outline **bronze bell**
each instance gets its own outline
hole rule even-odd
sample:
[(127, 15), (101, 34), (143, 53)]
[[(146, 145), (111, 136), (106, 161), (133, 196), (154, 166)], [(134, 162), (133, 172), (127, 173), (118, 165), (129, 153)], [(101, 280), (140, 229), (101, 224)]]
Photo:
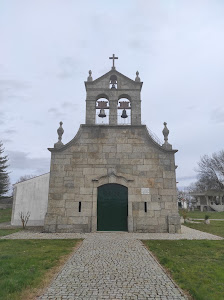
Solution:
[(100, 113), (97, 115), (102, 118), (106, 117), (105, 110), (104, 109), (100, 109)]
[(121, 118), (127, 118), (128, 116), (125, 109), (123, 109), (122, 113)]

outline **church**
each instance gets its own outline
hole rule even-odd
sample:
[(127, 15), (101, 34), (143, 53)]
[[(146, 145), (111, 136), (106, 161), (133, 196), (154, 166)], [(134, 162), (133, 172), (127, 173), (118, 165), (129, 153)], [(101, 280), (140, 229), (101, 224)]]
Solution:
[(85, 124), (80, 125), (78, 132), (70, 142), (63, 144), (63, 122), (58, 129), (58, 141), (53, 147), (48, 149), (51, 153), (51, 160), (50, 173), (14, 185), (14, 198), (12, 218), (12, 225), (19, 225), (18, 213), (29, 211), (31, 216), (27, 225), (43, 225), (45, 232), (85, 232), (110, 231), (147, 232), (159, 232), (180, 233), (180, 219), (177, 206), (175, 163), (175, 157), (176, 152), (168, 142), (169, 131), (164, 121), (164, 143), (160, 143), (147, 129), (146, 125), (141, 125), (141, 90), (143, 85), (137, 72), (134, 80), (127, 77), (115, 69), (115, 55), (112, 55), (112, 69), (98, 79), (93, 79), (91, 70), (85, 83), (86, 93), (86, 117)]

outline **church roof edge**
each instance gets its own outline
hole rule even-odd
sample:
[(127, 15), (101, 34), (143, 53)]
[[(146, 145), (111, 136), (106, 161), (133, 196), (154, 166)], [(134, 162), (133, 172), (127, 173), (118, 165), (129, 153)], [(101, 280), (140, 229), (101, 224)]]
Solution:
[(104, 126), (96, 124), (94, 125), (85, 124), (81, 124), (77, 133), (74, 138), (64, 145), (59, 148), (49, 148), (47, 149), (51, 152), (60, 152), (66, 149), (78, 140), (81, 134), (83, 126), (84, 127), (99, 127), (99, 126), (103, 128), (108, 127), (121, 127), (122, 129), (125, 127), (130, 128), (130, 129), (134, 127), (139, 128), (145, 128), (146, 132), (147, 132), (147, 136), (154, 145), (163, 152), (166, 152), (175, 153), (179, 151), (175, 149), (167, 149), (163, 147), (155, 141), (154, 140), (151, 136), (147, 129), (146, 125), (102, 125)]

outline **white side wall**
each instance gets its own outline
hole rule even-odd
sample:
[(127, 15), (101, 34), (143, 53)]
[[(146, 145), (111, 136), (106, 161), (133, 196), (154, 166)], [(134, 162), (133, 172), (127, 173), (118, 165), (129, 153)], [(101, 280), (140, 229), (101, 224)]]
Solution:
[(49, 178), (50, 174), (48, 173), (25, 181), (14, 185), (14, 194), (12, 215), (11, 224), (14, 225), (22, 225), (21, 220), (19, 214), (21, 212), (25, 213), (30, 212), (30, 217), (27, 226), (43, 226), (44, 224), (45, 215), (47, 211), (48, 198), (49, 184)]

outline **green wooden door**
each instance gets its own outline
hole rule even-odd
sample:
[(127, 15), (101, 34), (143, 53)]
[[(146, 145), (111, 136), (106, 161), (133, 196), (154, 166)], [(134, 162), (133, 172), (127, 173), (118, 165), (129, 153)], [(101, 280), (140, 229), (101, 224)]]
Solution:
[(108, 184), (98, 187), (97, 208), (97, 231), (127, 231), (128, 229), (127, 225), (128, 205), (128, 188), (118, 184)]

